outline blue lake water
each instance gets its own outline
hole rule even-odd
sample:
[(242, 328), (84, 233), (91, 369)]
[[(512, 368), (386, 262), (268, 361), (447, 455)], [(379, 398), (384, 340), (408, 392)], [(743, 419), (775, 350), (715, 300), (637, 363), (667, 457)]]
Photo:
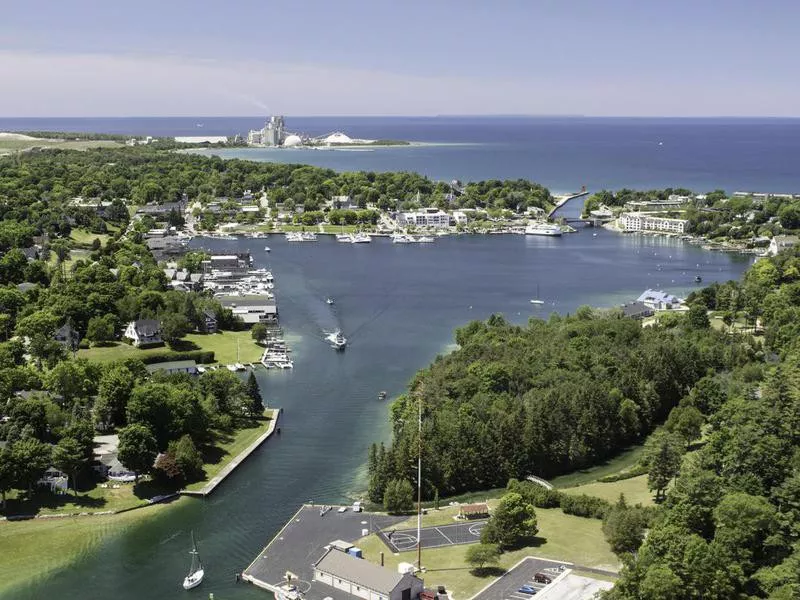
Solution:
[[(299, 162), (341, 170), (416, 171), (437, 179), (478, 180), (482, 179), (529, 178), (560, 192), (574, 191), (584, 184), (589, 190), (631, 188), (685, 187), (700, 192), (715, 189), (784, 192), (800, 192), (800, 170), (796, 169), (800, 151), (800, 119), (712, 119), (492, 117), (286, 117), (288, 130), (317, 136), (341, 129), (353, 138), (410, 140), (444, 145), (382, 148), (371, 151), (236, 149), (219, 151), (220, 156), (284, 162)], [(263, 118), (173, 117), (168, 118), (70, 119), (0, 119), (0, 131), (13, 130), (89, 131), (154, 136), (247, 134), (248, 129), (262, 127)]]

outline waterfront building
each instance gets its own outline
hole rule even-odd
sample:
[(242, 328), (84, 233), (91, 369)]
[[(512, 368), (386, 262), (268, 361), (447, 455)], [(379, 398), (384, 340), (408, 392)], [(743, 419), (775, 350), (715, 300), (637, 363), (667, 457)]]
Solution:
[(464, 211), (458, 210), (454, 211), (452, 216), (454, 221), (456, 225), (463, 225), (467, 224), (468, 220), (467, 214)]
[(646, 305), (644, 302), (638, 301), (623, 304), (621, 308), (623, 317), (636, 320), (640, 320), (654, 315), (654, 310)]
[(661, 310), (674, 309), (682, 306), (683, 301), (676, 296), (663, 291), (648, 289), (640, 295), (636, 302), (644, 305), (644, 306), (653, 310)]
[(688, 197), (674, 196), (670, 196), (669, 200), (630, 201), (625, 204), (625, 209), (631, 211), (652, 211), (675, 210), (681, 210), (689, 199)]
[(621, 214), (619, 221), (621, 229), (626, 232), (643, 231), (659, 231), (682, 234), (686, 232), (688, 225), (688, 221), (684, 219), (678, 219), (661, 217), (639, 212), (630, 212)]
[(276, 303), (272, 297), (264, 295), (236, 296), (219, 296), (218, 299), (223, 307), (231, 309), (234, 317), (239, 317), (247, 325), (253, 325), (257, 323), (270, 324), (276, 324), (278, 320), (278, 312)]
[(768, 250), (768, 254), (774, 256), (784, 249), (788, 249), (798, 244), (798, 236), (790, 235), (775, 235), (770, 242)]
[(168, 361), (149, 364), (145, 367), (150, 374), (160, 371), (163, 371), (169, 374), (178, 373), (187, 373), (193, 375), (198, 373), (196, 361), (192, 360), (183, 360), (179, 361)]
[(319, 581), (351, 595), (368, 600), (417, 600), (424, 587), (423, 581), (411, 573), (401, 573), (374, 564), (332, 547), (314, 564), (314, 581)]
[(203, 273), (208, 274), (215, 272), (224, 272), (232, 274), (245, 275), (252, 264), (252, 260), (251, 255), (247, 252), (234, 254), (224, 255), (212, 255), (209, 259), (202, 261)]
[(406, 227), (410, 226), (421, 227), (444, 228), (449, 227), (451, 222), (451, 214), (435, 208), (428, 208), (421, 211), (398, 213), (396, 220), (399, 227)]

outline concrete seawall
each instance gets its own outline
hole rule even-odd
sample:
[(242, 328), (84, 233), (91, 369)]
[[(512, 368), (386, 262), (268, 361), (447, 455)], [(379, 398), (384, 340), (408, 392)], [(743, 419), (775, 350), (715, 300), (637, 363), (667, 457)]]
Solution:
[(238, 455), (234, 458), (215, 476), (199, 490), (189, 490), (185, 489), (180, 491), (180, 495), (197, 496), (204, 497), (210, 495), (238, 466), (267, 440), (274, 433), (282, 409), (273, 409), (273, 416), (266, 431)]

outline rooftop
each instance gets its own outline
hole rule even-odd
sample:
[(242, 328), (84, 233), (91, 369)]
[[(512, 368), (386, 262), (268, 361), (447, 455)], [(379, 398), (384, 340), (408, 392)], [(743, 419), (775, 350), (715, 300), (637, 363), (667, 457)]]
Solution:
[(392, 570), (355, 557), (331, 547), (315, 565), (317, 569), (374, 591), (389, 595), (394, 588), (402, 581), (404, 575)]

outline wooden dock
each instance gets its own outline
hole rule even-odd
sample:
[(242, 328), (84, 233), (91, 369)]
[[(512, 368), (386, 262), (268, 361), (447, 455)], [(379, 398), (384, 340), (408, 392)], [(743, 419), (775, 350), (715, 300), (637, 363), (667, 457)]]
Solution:
[(179, 492), (183, 495), (205, 497), (211, 494), (237, 467), (269, 438), (274, 432), (277, 426), (278, 419), (282, 409), (273, 409), (273, 416), (266, 431), (260, 436), (249, 446), (233, 459), (214, 477), (209, 481), (199, 490), (190, 490), (184, 489)]

